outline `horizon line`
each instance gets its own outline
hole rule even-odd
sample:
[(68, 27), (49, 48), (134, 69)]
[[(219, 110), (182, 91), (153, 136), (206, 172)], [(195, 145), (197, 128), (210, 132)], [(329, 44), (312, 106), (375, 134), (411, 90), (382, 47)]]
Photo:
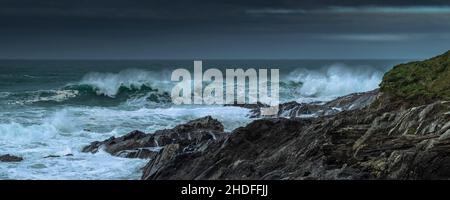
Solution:
[(182, 61), (190, 60), (194, 61), (195, 60), (420, 60), (427, 59), (427, 57), (407, 58), (1, 58), (0, 56), (0, 60), (4, 61), (7, 60), (31, 60), (29, 61), (36, 60), (53, 60), (57, 61), (59, 60), (63, 61), (65, 60), (69, 61), (70, 60), (75, 61), (73, 60), (92, 61), (106, 61), (104, 60), (113, 61), (134, 61), (157, 60), (184, 60)]

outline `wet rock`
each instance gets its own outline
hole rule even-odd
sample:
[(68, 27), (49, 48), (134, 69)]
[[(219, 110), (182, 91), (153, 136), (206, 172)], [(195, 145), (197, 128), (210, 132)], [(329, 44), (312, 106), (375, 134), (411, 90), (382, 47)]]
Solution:
[(129, 150), (123, 150), (113, 154), (119, 157), (130, 158), (152, 159), (154, 159), (158, 153), (160, 149), (161, 148), (155, 148), (149, 147), (151, 148), (141, 148)]
[(278, 116), (285, 117), (314, 117), (332, 115), (338, 113), (342, 111), (351, 110), (361, 109), (371, 104), (376, 98), (378, 94), (378, 90), (374, 90), (366, 92), (359, 93), (355, 93), (340, 97), (328, 102), (322, 103), (305, 103), (291, 102), (280, 104), (280, 110)]
[(87, 146), (82, 149), (82, 152), (90, 152), (95, 153), (100, 149), (98, 148), (102, 148), (107, 152), (113, 154), (121, 151), (126, 150), (136, 149), (141, 147), (150, 146), (154, 144), (148, 144), (146, 143), (151, 143), (153, 141), (148, 141), (149, 137), (146, 138), (148, 135), (140, 131), (136, 130), (118, 138), (112, 137), (102, 142), (96, 141)]
[(144, 167), (144, 171), (142, 177), (144, 179), (148, 179), (151, 177), (155, 176), (158, 172), (163, 171), (161, 168), (170, 166), (169, 162), (173, 162), (172, 161), (178, 154), (180, 149), (180, 145), (178, 144), (170, 144), (165, 146), (161, 152), (154, 157), (157, 157), (150, 162)]
[(1, 155), (0, 158), (0, 162), (19, 162), (23, 160), (23, 158), (21, 157), (8, 154), (4, 154), (6, 155)]
[(45, 158), (58, 158), (62, 156), (57, 155), (49, 155), (44, 157)]
[[(49, 155), (47, 156), (43, 157), (45, 158), (56, 158), (63, 157), (60, 155)], [(65, 155), (63, 156), (69, 157), (69, 156), (73, 156), (73, 154), (69, 154), (71, 153)]]
[(249, 109), (250, 114), (249, 117), (252, 118), (257, 118), (261, 116), (261, 108), (266, 108), (270, 107), (269, 105), (261, 103), (262, 102), (258, 102), (255, 104), (225, 104), (225, 106), (232, 106), (244, 108)]
[(101, 148), (107, 152), (117, 156), (131, 158), (154, 158), (161, 147), (171, 144), (178, 144), (184, 148), (188, 149), (192, 146), (207, 140), (216, 140), (225, 136), (223, 125), (218, 121), (209, 116), (203, 118), (197, 119), (177, 126), (171, 129), (159, 130), (153, 133), (148, 134), (138, 131), (133, 131), (123, 136), (117, 138), (113, 137), (101, 142), (97, 141), (90, 144), (82, 149), (83, 152), (87, 152), (96, 153)]
[[(328, 102), (299, 103), (294, 101), (280, 104), (278, 114), (275, 116), (264, 116), (267, 117), (299, 117), (303, 118), (324, 116), (331, 115), (338, 113), (342, 111), (349, 110), (361, 109), (369, 105), (374, 102), (379, 93), (378, 89), (370, 91), (359, 93), (355, 93), (340, 97)], [(250, 118), (257, 118), (261, 117), (261, 108), (266, 108), (270, 106), (258, 102), (257, 104), (241, 104), (225, 105), (228, 106), (236, 106), (245, 108), (250, 109)]]

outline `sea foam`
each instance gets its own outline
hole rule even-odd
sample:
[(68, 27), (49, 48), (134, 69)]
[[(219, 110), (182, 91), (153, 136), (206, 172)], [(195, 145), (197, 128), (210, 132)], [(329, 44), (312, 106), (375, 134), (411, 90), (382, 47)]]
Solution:
[(327, 101), (337, 97), (346, 95), (351, 93), (369, 91), (377, 88), (383, 77), (383, 71), (373, 70), (368, 70), (362, 67), (358, 68), (351, 68), (342, 64), (334, 64), (321, 71), (313, 71), (305, 69), (295, 70), (288, 75), (287, 79), (294, 82), (299, 82), (302, 84), (296, 91), (299, 95), (299, 100)]

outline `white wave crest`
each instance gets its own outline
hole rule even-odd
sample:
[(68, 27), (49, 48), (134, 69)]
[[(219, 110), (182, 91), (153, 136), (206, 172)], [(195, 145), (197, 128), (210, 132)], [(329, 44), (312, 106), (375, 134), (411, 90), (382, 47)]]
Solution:
[(336, 64), (329, 67), (324, 71), (298, 70), (290, 73), (288, 77), (289, 81), (301, 82), (304, 84), (297, 90), (303, 100), (307, 99), (323, 101), (330, 100), (334, 98), (352, 93), (369, 91), (377, 88), (381, 82), (384, 72), (373, 68), (363, 67), (355, 68), (340, 64)]
[(96, 89), (98, 95), (105, 95), (110, 97), (114, 97), (118, 94), (120, 87), (126, 87), (132, 89), (140, 89), (144, 86), (152, 87), (157, 81), (161, 79), (161, 75), (150, 71), (141, 70), (137, 69), (128, 69), (115, 73), (106, 73), (92, 72), (85, 75), (79, 83), (80, 84), (84, 84), (92, 86)]

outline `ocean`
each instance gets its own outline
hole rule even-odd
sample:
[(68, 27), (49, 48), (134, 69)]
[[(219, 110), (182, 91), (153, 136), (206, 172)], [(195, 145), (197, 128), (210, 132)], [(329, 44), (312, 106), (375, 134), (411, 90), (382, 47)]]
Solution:
[[(190, 120), (210, 115), (222, 122), (228, 132), (255, 120), (248, 117), (248, 110), (244, 108), (215, 105), (172, 105), (169, 95), (174, 82), (169, 81), (173, 70), (181, 67), (193, 71), (193, 60), (0, 60), (0, 155), (9, 154), (20, 156), (24, 158), (23, 162), (11, 163), (0, 163), (0, 179), (138, 179), (147, 160), (115, 157), (101, 151), (95, 154), (79, 152), (82, 147), (94, 141), (103, 140), (113, 136), (121, 136), (133, 130), (139, 130), (150, 133), (160, 129), (170, 128)], [(280, 102), (296, 101), (301, 102), (325, 101), (351, 93), (368, 91), (377, 88), (385, 72), (395, 65), (405, 60), (203, 60), (203, 69), (214, 68), (222, 69), (229, 68), (278, 68), (280, 72)]]

